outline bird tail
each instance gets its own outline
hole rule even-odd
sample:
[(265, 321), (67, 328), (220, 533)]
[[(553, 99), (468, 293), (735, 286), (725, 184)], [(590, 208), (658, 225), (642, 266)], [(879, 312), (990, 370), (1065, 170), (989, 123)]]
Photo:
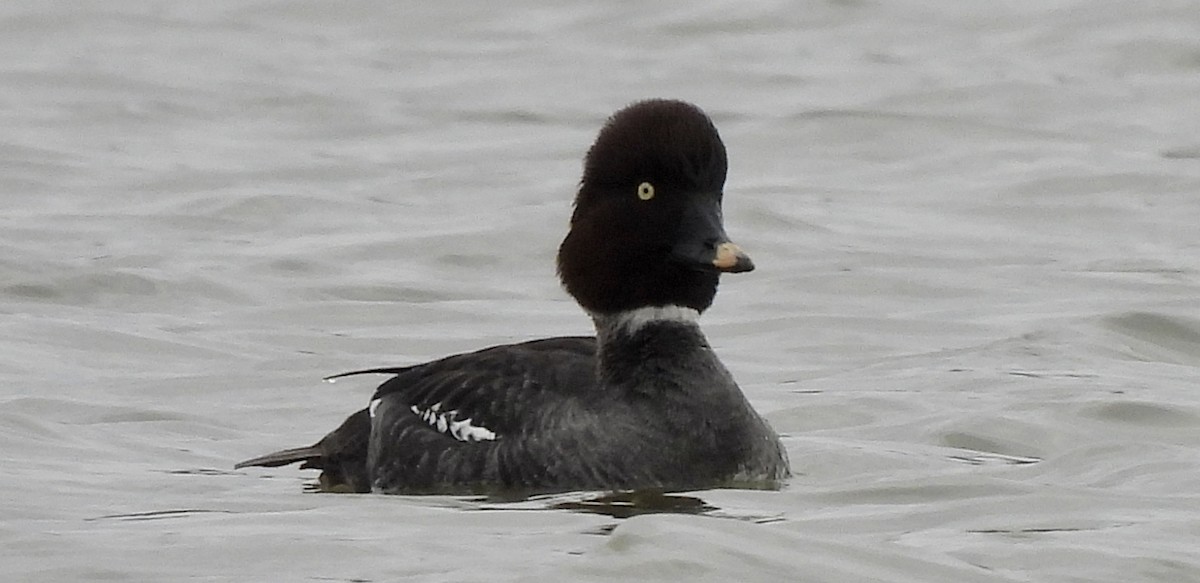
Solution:
[(323, 451), (319, 444), (316, 445), (282, 450), (239, 462), (233, 468), (238, 469), (254, 466), (269, 467), (277, 467), (303, 461), (307, 467), (321, 467), (312, 465), (311, 462), (318, 461), (323, 457)]
[(302, 461), (300, 469), (321, 469), (322, 473), (319, 478), (320, 490), (328, 492), (371, 492), (371, 478), (367, 468), (367, 460), (371, 429), (369, 411), (364, 408), (349, 416), (339, 427), (312, 446), (285, 449), (236, 463), (235, 470), (251, 466), (278, 467)]

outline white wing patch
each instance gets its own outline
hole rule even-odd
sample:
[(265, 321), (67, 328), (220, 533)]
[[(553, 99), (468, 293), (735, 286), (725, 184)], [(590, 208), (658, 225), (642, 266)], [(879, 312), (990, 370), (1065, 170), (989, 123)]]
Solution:
[(441, 433), (446, 433), (458, 441), (468, 442), (490, 440), (497, 439), (496, 433), (482, 426), (472, 425), (470, 418), (458, 420), (458, 410), (452, 410), (444, 413), (440, 412), (441, 403), (437, 403), (423, 411), (415, 405), (411, 406), (410, 411)]

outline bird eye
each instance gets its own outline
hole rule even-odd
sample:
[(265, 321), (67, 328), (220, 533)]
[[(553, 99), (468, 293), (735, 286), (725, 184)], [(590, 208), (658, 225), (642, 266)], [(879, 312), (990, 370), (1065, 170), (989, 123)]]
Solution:
[(653, 198), (655, 194), (654, 186), (648, 182), (643, 182), (637, 186), (637, 195), (640, 200), (647, 201)]

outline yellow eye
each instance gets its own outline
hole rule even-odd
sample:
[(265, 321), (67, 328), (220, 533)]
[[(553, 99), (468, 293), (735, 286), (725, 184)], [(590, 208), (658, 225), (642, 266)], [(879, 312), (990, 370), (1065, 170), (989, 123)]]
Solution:
[(653, 198), (655, 194), (654, 186), (648, 182), (642, 182), (637, 189), (637, 195), (640, 200), (647, 201)]

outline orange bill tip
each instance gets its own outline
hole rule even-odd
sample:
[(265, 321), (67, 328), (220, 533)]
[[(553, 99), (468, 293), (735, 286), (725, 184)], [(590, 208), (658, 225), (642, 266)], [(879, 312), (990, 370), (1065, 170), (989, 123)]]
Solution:
[(715, 257), (711, 263), (720, 271), (734, 273), (744, 272), (753, 270), (754, 266), (748, 255), (738, 246), (731, 242), (726, 242), (721, 244), (717, 247)]

